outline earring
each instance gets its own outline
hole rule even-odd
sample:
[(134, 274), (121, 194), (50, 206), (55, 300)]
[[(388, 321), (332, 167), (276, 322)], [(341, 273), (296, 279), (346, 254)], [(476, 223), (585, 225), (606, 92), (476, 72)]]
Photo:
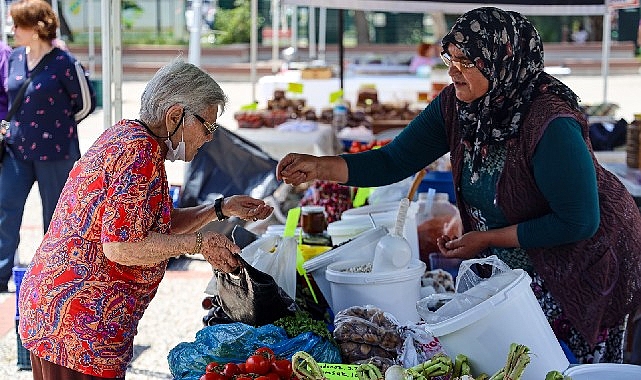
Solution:
[(34, 41), (39, 39), (39, 38), (38, 34), (34, 34), (33, 33), (32, 38)]

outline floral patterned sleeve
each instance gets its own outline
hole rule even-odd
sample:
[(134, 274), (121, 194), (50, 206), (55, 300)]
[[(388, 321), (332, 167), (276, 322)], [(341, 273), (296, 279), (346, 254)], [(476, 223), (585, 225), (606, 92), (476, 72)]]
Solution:
[(134, 141), (109, 159), (112, 170), (105, 180), (107, 189), (102, 222), (101, 242), (133, 242), (143, 240), (150, 230), (157, 230), (159, 223), (162, 219), (167, 220), (170, 212), (167, 208), (164, 191), (166, 180), (162, 162), (153, 161), (158, 155), (154, 154), (152, 144), (148, 141), (142, 139)]

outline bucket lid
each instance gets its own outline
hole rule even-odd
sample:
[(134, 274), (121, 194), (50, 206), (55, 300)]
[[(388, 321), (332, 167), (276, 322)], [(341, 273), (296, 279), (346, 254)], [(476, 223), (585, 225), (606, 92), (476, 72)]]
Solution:
[(325, 212), (325, 208), (324, 206), (312, 205), (308, 205), (306, 206), (302, 206), (301, 208), (301, 212), (304, 213), (323, 213)]
[(592, 379), (609, 380), (634, 380), (641, 379), (641, 366), (630, 364), (606, 363), (598, 363), (594, 364), (583, 364), (569, 367), (563, 374), (569, 376), (576, 380), (588, 380)]
[(394, 271), (376, 273), (368, 272), (347, 272), (343, 269), (352, 268), (361, 265), (367, 264), (369, 262), (361, 260), (350, 260), (338, 261), (328, 265), (325, 274), (326, 279), (330, 282), (345, 284), (371, 284), (394, 283), (406, 281), (412, 279), (420, 279), (425, 271), (426, 265), (424, 262), (417, 260), (411, 261), (407, 267)]
[[(493, 295), (480, 303), (457, 315), (440, 322), (430, 324), (426, 324), (426, 330), (438, 337), (446, 335), (464, 328), (484, 318), (493, 311), (497, 305), (505, 301), (509, 296), (510, 291), (522, 284), (526, 285), (529, 288), (531, 280), (528, 274), (521, 269), (513, 269), (516, 274), (516, 278)], [(473, 287), (466, 292), (474, 291), (474, 287)], [(486, 281), (492, 280), (492, 276), (491, 278)]]
[(332, 249), (309, 260), (302, 265), (304, 269), (309, 272), (325, 267), (336, 261), (343, 260), (361, 247), (373, 241), (378, 241), (383, 236), (387, 234), (388, 230), (384, 227), (380, 227), (363, 232), (354, 238)]
[(358, 218), (353, 220), (349, 219), (345, 220), (341, 220), (330, 223), (327, 226), (327, 233), (330, 235), (356, 235), (370, 229), (373, 229), (374, 227), (369, 219)]
[(350, 209), (344, 211), (341, 215), (341, 219), (345, 219), (346, 216), (350, 217), (358, 215), (361, 216), (366, 216), (371, 213), (372, 214), (392, 212), (395, 213), (398, 211), (400, 201), (394, 201), (390, 202), (383, 202), (371, 205), (364, 206)]

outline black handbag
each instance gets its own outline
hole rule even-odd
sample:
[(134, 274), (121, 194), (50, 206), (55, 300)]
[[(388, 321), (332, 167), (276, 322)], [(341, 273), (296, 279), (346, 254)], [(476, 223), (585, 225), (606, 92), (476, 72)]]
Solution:
[(51, 51), (44, 55), (34, 69), (33, 69), (20, 88), (5, 118), (0, 121), (0, 168), (6, 154), (7, 144), (5, 140), (5, 136), (10, 126), (9, 122), (21, 105), (24, 99), (24, 94), (33, 77), (35, 77), (44, 67), (52, 55), (53, 49)]
[(278, 319), (293, 314), (297, 309), (295, 302), (275, 281), (272, 276), (253, 267), (239, 256), (237, 257), (241, 265), (237, 271), (230, 273), (216, 272), (218, 293), (221, 309), (231, 320), (254, 326), (261, 326), (272, 323)]

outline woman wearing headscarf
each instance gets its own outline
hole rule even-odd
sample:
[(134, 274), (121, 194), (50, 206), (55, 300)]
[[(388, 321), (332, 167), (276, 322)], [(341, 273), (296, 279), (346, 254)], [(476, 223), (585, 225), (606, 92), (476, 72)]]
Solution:
[(234, 216), (247, 220), (265, 219), (273, 209), (261, 200), (242, 195), (219, 198), (213, 203), (184, 208), (173, 208), (164, 160), (192, 161), (201, 146), (214, 138), (218, 127), (217, 116), (224, 110), (227, 98), (215, 80), (200, 68), (180, 60), (174, 60), (159, 70), (147, 84), (141, 98), (140, 118), (121, 120), (103, 132), (73, 168), (64, 187), (50, 225), (22, 281), (19, 296), (19, 329), (23, 345), (30, 351), (34, 380), (72, 379), (123, 379), (133, 354), (133, 342), (140, 319), (154, 297), (166, 270), (169, 259), (182, 254), (201, 254), (215, 270), (230, 272), (238, 267), (237, 255), (241, 250), (226, 237), (213, 231), (199, 231), (209, 222)]
[(442, 236), (438, 241), (439, 250), (447, 256), (463, 259), (495, 255), (511, 267), (525, 269), (533, 279), (532, 288), (558, 339), (566, 344), (580, 363), (601, 362), (622, 362), (626, 316), (641, 302), (641, 215), (631, 196), (617, 178), (599, 165), (592, 151), (585, 117), (579, 108), (577, 96), (564, 84), (544, 71), (542, 42), (535, 27), (520, 14), (491, 7), (482, 7), (463, 14), (442, 41), (442, 57), (452, 81), (391, 143), (380, 149), (356, 154), (318, 157), (291, 153), (278, 162), (277, 177), (295, 185), (314, 179), (331, 180), (353, 186), (379, 186), (394, 183), (414, 174), (446, 153), (450, 153), (457, 203), (463, 221), (464, 233), (461, 237)]

